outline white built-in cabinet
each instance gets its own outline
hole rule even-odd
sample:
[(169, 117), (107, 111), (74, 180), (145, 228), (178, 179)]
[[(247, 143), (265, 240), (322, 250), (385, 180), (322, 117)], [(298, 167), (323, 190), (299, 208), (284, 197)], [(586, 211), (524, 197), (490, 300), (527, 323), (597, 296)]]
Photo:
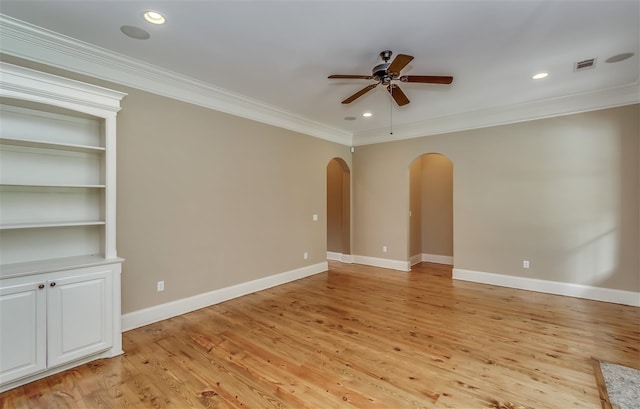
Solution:
[(117, 257), (115, 236), (116, 216), (115, 188), (116, 176), (115, 165), (116, 119), (123, 93), (0, 62), (0, 392), (93, 359), (116, 356), (122, 352), (120, 317), (120, 279), (122, 259)]

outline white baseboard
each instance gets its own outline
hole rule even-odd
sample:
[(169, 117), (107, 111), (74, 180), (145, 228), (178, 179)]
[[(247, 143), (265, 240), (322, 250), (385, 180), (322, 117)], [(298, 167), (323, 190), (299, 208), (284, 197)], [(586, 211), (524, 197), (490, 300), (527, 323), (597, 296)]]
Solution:
[(345, 263), (353, 263), (353, 256), (349, 254), (338, 253), (336, 252), (331, 252), (327, 251), (327, 260), (339, 261)]
[(441, 264), (453, 265), (453, 256), (449, 256), (430, 254), (424, 253), (420, 256), (422, 256), (421, 261), (424, 262), (429, 262)]
[(539, 292), (573, 297), (640, 307), (640, 292), (636, 292), (583, 285), (513, 276), (453, 268), (453, 279), (513, 288)]
[(408, 261), (387, 259), (378, 258), (365, 256), (353, 255), (353, 263), (362, 264), (371, 266), (391, 269), (403, 271), (410, 271), (410, 262)]
[(327, 261), (282, 273), (231, 286), (186, 298), (132, 312), (122, 315), (122, 332), (126, 331), (186, 313), (235, 298), (320, 273), (329, 270)]
[(327, 251), (327, 257), (326, 255), (327, 260), (340, 261), (341, 261), (342, 253), (333, 252)]
[(410, 266), (412, 266), (418, 264), (423, 261), (422, 258), (422, 254), (417, 254), (412, 256), (411, 256), (409, 260)]
[(344, 263), (348, 263), (350, 264), (354, 262), (353, 259), (353, 255), (349, 254), (342, 254), (341, 258), (340, 262), (341, 261)]
[(442, 264), (453, 265), (453, 257), (451, 256), (436, 255), (432, 254), (422, 253), (423, 254), (418, 254), (411, 256), (409, 261), (411, 266), (412, 266), (421, 262), (428, 262)]

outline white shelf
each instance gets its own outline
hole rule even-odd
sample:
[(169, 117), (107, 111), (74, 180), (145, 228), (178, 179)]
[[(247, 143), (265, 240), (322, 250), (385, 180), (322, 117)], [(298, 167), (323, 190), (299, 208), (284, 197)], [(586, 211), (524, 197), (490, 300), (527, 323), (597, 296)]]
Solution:
[(12, 223), (0, 224), (0, 230), (30, 229), (35, 228), (42, 228), (63, 227), (86, 226), (101, 225), (105, 225), (105, 221), (68, 221), (64, 222), (63, 221), (59, 222), (40, 222), (18, 223)]
[(39, 140), (4, 138), (0, 137), (0, 144), (16, 146), (36, 148), (68, 151), (81, 152), (98, 153), (107, 151), (104, 147), (75, 144), (50, 142)]
[(87, 255), (80, 256), (51, 259), (0, 265), (0, 278), (4, 279), (22, 276), (52, 272), (78, 268), (117, 263), (121, 263), (123, 259), (117, 257), (111, 259), (107, 259), (100, 255)]
[(76, 188), (99, 189), (103, 189), (107, 186), (103, 184), (41, 184), (31, 184), (9, 183), (0, 183), (0, 187), (24, 187), (53, 188)]

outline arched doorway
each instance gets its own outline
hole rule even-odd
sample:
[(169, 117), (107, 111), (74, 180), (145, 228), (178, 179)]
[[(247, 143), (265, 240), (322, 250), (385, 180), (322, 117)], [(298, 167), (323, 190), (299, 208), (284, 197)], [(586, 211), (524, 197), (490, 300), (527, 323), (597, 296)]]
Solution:
[(428, 153), (417, 158), (410, 166), (410, 206), (409, 213), (410, 217), (409, 240), (409, 257), (411, 265), (424, 261), (445, 264), (453, 264), (453, 163), (446, 156), (436, 153)]
[(327, 258), (333, 260), (346, 261), (350, 261), (350, 243), (351, 239), (350, 232), (350, 171), (348, 166), (345, 161), (339, 158), (334, 158), (327, 164)]

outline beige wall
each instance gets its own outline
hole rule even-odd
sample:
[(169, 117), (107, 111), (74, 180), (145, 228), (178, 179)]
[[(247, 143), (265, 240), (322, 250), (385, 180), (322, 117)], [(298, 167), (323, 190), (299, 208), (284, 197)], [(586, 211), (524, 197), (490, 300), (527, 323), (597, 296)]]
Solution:
[[(438, 152), (452, 159), (454, 172), (454, 251), (456, 268), (635, 291), (640, 291), (639, 228), (639, 130), (640, 105), (617, 108), (508, 125), (357, 147), (353, 156), (354, 254), (407, 261), (409, 230), (409, 165), (423, 153)], [(524, 259), (531, 261), (531, 269), (522, 269)], [(389, 253), (381, 252), (384, 245), (388, 245)]]
[(453, 163), (446, 157), (439, 154), (430, 153), (422, 156), (420, 160), (421, 164), (422, 180), (421, 192), (422, 196), (421, 203), (422, 207), (421, 246), (421, 252), (429, 255), (453, 256)]
[(409, 202), (410, 210), (409, 239), (410, 257), (416, 257), (423, 254), (449, 256), (453, 256), (453, 165), (446, 156), (435, 153), (427, 153), (412, 162), (409, 169)]
[(352, 210), (351, 203), (351, 173), (347, 163), (340, 159), (338, 159), (343, 166), (342, 177), (342, 210), (341, 214), (342, 220), (341, 232), (342, 240), (342, 254), (351, 254), (351, 214)]
[(422, 157), (417, 159), (410, 165), (409, 174), (410, 181), (409, 202), (409, 208), (410, 212), (409, 219), (409, 257), (415, 257), (419, 256), (423, 253), (422, 248), (422, 230), (423, 222), (422, 218), (423, 208), (422, 196), (423, 182), (422, 177), (423, 168)]
[(331, 160), (327, 167), (327, 251), (345, 254), (350, 254), (350, 173), (348, 166), (342, 159), (337, 158)]
[[(333, 157), (350, 158), (348, 147), (151, 94), (129, 89), (118, 119), (118, 252), (127, 259), (123, 267), (123, 313), (322, 262), (326, 259), (326, 166)], [(165, 280), (165, 293), (156, 293), (155, 282)], [(321, 217), (317, 223), (311, 220), (315, 212)], [(309, 260), (303, 260), (303, 252), (309, 252)]]

